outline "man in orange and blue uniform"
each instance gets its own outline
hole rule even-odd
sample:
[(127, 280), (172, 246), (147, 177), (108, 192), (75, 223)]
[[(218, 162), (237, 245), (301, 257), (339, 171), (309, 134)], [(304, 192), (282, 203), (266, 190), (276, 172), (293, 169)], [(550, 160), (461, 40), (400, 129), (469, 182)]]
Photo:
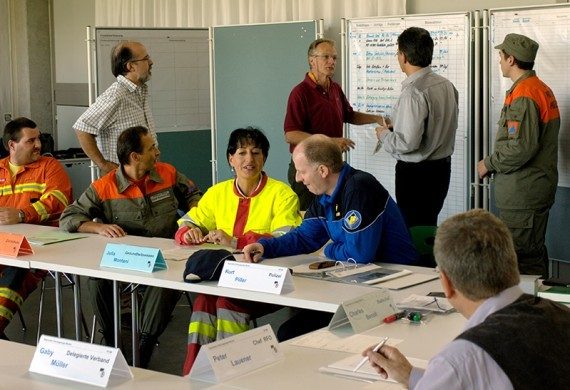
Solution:
[(550, 208), (554, 202), (558, 179), (557, 162), (560, 115), (556, 99), (551, 89), (537, 77), (533, 68), (539, 44), (526, 36), (517, 34), (508, 34), (502, 43), (494, 48), (500, 50), (500, 65), (503, 76), (511, 79), (514, 84), (507, 92), (504, 105), (502, 109), (493, 153), (478, 163), (478, 174), (482, 178), (494, 172), (496, 206), (499, 210), (499, 216), (509, 228), (512, 234), (518, 259), (519, 269), (522, 274), (540, 274), (548, 277), (548, 257), (545, 241), (546, 230)]
[[(57, 226), (60, 214), (72, 199), (71, 183), (62, 165), (54, 158), (41, 156), (40, 132), (35, 122), (27, 118), (21, 117), (7, 123), (4, 130), (3, 139), (4, 145), (9, 151), (9, 156), (0, 161), (0, 225), (23, 223)], [(45, 273), (43, 272), (0, 265), (0, 336), (4, 337), (4, 330), (29, 294), (34, 290)]]
[[(149, 237), (171, 238), (177, 230), (178, 209), (186, 212), (197, 203), (201, 195), (192, 182), (169, 164), (157, 162), (160, 153), (150, 131), (144, 127), (138, 126), (126, 129), (119, 135), (117, 152), (120, 166), (96, 181), (81, 195), (79, 199), (65, 209), (60, 220), (60, 227), (65, 231), (95, 233), (111, 238), (123, 236), (127, 234)], [(141, 323), (140, 366), (147, 367), (156, 341), (167, 325), (180, 295), (179, 291), (154, 287), (146, 287), (141, 306)], [(114, 341), (112, 299), (110, 281), (98, 279), (90, 279), (90, 289), (93, 308), (97, 314), (107, 344), (112, 345)], [(94, 222), (95, 217), (102, 222)]]

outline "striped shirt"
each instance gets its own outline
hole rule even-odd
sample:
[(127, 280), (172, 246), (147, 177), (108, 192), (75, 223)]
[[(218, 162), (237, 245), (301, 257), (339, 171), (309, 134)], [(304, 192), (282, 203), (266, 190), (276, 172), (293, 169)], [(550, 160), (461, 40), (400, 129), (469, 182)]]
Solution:
[(148, 128), (156, 143), (157, 141), (154, 122), (150, 108), (148, 86), (145, 84), (138, 86), (120, 74), (116, 81), (104, 92), (95, 101), (79, 118), (74, 125), (73, 129), (96, 135), (97, 146), (105, 159), (119, 164), (117, 153), (117, 139), (122, 131), (133, 126), (143, 126)]

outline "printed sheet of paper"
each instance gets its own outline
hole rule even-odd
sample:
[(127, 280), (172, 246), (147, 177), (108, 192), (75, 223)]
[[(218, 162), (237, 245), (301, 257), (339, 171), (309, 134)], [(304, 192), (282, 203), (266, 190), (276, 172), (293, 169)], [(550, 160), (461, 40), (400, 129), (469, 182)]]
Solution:
[[(365, 349), (373, 345), (378, 344), (380, 337), (361, 334), (357, 334), (346, 337), (340, 337), (325, 329), (322, 329), (308, 334), (293, 341), (292, 344), (298, 346), (327, 350), (339, 351), (344, 352), (360, 354)], [(398, 339), (390, 338), (386, 345), (395, 346), (404, 340)]]
[[(382, 378), (370, 364), (365, 364), (355, 372), (352, 370), (358, 365), (362, 359), (362, 355), (358, 354), (357, 355), (353, 355), (341, 360), (319, 369), (320, 372), (335, 374), (353, 378), (359, 380), (365, 379), (366, 380), (378, 381), (378, 380), (391, 382), (395, 382), (394, 380)], [(429, 361), (421, 359), (407, 357), (410, 363), (415, 367), (426, 369), (428, 362)]]
[(233, 248), (219, 245), (211, 243), (205, 243), (200, 245), (190, 245), (186, 246), (176, 245), (162, 250), (162, 254), (166, 260), (177, 261), (186, 261), (189, 257), (191, 255), (199, 250), (206, 249), (213, 249), (218, 250), (225, 249), (231, 252), (234, 251)]
[(85, 234), (74, 233), (70, 233), (57, 230), (49, 230), (51, 231), (39, 232), (33, 235), (27, 237), (29, 242), (34, 245), (46, 245), (66, 241), (79, 239), (84, 238), (89, 236)]

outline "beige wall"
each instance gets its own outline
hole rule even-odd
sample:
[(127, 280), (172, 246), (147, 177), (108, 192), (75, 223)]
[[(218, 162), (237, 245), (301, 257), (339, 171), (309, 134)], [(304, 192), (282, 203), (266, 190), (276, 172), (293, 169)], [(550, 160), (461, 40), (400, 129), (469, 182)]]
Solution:
[(2, 37), (0, 41), (0, 52), (9, 54), (3, 55), (0, 63), (2, 71), (0, 79), (0, 88), (3, 92), (0, 101), (0, 108), (2, 116), (0, 122), (4, 124), (4, 114), (10, 114), (14, 117), (21, 116), (27, 116), (34, 120), (43, 131), (53, 132), (52, 72), (50, 26), (50, 0), (0, 0), (0, 18)]
[[(0, 75), (0, 123), (3, 123), (4, 113), (10, 113), (14, 116), (24, 115), (33, 118), (43, 130), (53, 131), (54, 113), (53, 91), (56, 85), (65, 89), (84, 86), (87, 82), (87, 69), (85, 35), (85, 26), (94, 24), (95, 14), (95, 0), (0, 0), (0, 52), (11, 54), (0, 56), (0, 67), (3, 71)], [(568, 2), (563, 0), (407, 0), (406, 10), (408, 14), (415, 14), (449, 12), (457, 12), (491, 8), (539, 5)], [(53, 28), (50, 30), (50, 14), (52, 14)], [(53, 32), (53, 46), (51, 32)]]
[(54, 133), (54, 114), (53, 89), (52, 78), (53, 74), (52, 59), (52, 44), (50, 28), (51, 18), (50, 20), (51, 5), (49, 0), (26, 0), (26, 13), (27, 47), (23, 48), (27, 52), (28, 88), (30, 111), (30, 116), (38, 125), (42, 131), (47, 132)]
[(496, 8), (515, 7), (519, 7), (560, 3), (564, 3), (569, 2), (564, 0), (407, 0), (406, 7), (407, 14), (423, 14), (430, 13), (453, 12), (469, 11)]
[(53, 0), (54, 35), (55, 71), (55, 77), (56, 83), (87, 83), (88, 78), (87, 71), (86, 26), (94, 26), (95, 22), (95, 0)]
[(12, 115), (14, 108), (13, 109), (12, 92), (12, 75), (10, 41), (10, 10), (8, 0), (0, 0), (0, 51), (3, 55), (0, 55), (0, 69), (2, 70), (0, 73), (0, 123), (3, 124), (4, 122), (5, 115)]

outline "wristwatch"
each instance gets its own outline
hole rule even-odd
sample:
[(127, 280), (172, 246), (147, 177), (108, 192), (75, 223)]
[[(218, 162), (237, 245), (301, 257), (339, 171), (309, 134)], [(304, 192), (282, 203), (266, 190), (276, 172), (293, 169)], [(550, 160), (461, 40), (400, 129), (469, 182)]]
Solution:
[(19, 223), (24, 223), (25, 221), (26, 216), (25, 215), (24, 211), (20, 209), (19, 212)]

